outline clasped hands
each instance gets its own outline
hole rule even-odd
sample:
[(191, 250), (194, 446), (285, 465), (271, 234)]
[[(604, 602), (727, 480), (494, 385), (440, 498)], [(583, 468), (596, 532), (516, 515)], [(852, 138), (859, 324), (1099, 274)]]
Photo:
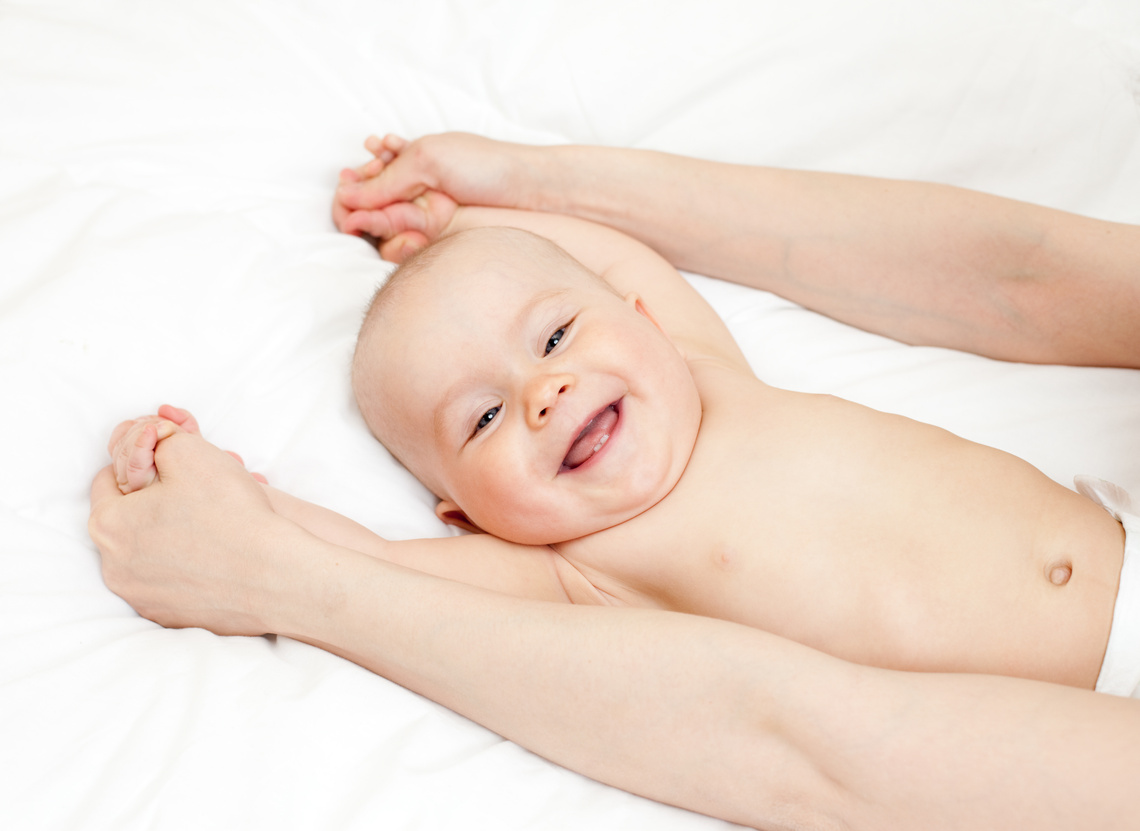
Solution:
[(260, 635), (273, 630), (265, 612), (275, 573), (266, 551), (282, 521), (273, 511), (262, 485), (265, 479), (248, 473), (237, 456), (216, 448), (200, 436), (197, 423), (188, 412), (164, 405), (157, 414), (119, 424), (108, 443), (113, 462), (99, 471), (92, 484), (89, 532), (101, 554), (104, 583), (143, 616), (170, 628), (203, 627), (220, 634)]

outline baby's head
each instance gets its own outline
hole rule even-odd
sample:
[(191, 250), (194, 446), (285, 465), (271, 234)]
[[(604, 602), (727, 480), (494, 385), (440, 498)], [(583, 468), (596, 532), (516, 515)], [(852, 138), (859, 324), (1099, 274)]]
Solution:
[(365, 421), (380, 441), (441, 499), (436, 511), (443, 520), (521, 543), (544, 544), (577, 538), (628, 520), (653, 506), (673, 488), (688, 462), (700, 423), (700, 400), (685, 361), (634, 294), (624, 297), (550, 241), (518, 229), (483, 228), (457, 233), (425, 249), (398, 269), (374, 298), (362, 326), (353, 363), (353, 387)]

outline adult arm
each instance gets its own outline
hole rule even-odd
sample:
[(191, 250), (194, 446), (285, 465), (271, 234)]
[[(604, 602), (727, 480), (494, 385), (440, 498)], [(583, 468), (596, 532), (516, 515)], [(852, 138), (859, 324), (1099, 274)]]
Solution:
[(961, 829), (1133, 827), (1135, 807), (1129, 792), (1140, 769), (1140, 711), (1135, 702), (1017, 679), (896, 673), (852, 665), (760, 631), (712, 619), (646, 610), (569, 607), (504, 598), (413, 575), (408, 580), (378, 573), (360, 580), (368, 589), (343, 596), (351, 570), (344, 570), (327, 590), (350, 601), (315, 624), (305, 613), (278, 627), (432, 698), (561, 765), (634, 793), (757, 828)]
[(539, 754), (604, 782), (663, 801), (762, 828), (1125, 828), (1134, 826), (1133, 785), (1140, 771), (1140, 707), (1131, 701), (1017, 679), (901, 673), (858, 667), (753, 629), (721, 621), (658, 611), (585, 607), (518, 599), (406, 569), (319, 539), (274, 513), (264, 492), (229, 456), (175, 435), (155, 451), (160, 480), (141, 491), (123, 497), (108, 468), (93, 483), (90, 531), (103, 556), (104, 579), (142, 614), (167, 626), (202, 626), (220, 634), (280, 633), (326, 648), (456, 710)]
[(1140, 322), (1140, 227), (1102, 221), (946, 185), (717, 163), (651, 151), (583, 146), (537, 147), (502, 143), (463, 134), (443, 134), (408, 143), (386, 138), (397, 153), (374, 141), (369, 148), (391, 160), (381, 175), (362, 180), (350, 174), (340, 187), (334, 211), (339, 227), (351, 229), (351, 214), (418, 196), (426, 187), (446, 192), (460, 202), (565, 213), (606, 224), (645, 242), (678, 267), (769, 290), (842, 321), (910, 343), (947, 346), (1008, 360), (1140, 366), (1140, 342), (1134, 334)]

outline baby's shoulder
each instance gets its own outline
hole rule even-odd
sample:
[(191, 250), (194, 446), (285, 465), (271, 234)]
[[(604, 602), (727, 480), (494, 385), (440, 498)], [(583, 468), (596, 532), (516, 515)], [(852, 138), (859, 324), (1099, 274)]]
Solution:
[(812, 396), (771, 386), (758, 378), (749, 365), (713, 357), (688, 358), (688, 366), (702, 404), (701, 436), (728, 429), (734, 424), (741, 425), (755, 424), (757, 415), (761, 412), (769, 417), (790, 418), (793, 412), (803, 407)]

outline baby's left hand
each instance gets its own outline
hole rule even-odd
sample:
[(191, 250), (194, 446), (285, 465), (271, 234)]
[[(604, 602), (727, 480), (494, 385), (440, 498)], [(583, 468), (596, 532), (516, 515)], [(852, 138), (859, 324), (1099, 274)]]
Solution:
[(454, 216), (458, 206), (456, 200), (441, 191), (422, 186), (395, 201), (379, 202), (370, 197), (372, 190), (377, 190), (389, 165), (397, 159), (405, 143), (392, 137), (393, 143), (386, 145), (377, 144), (369, 147), (376, 157), (358, 169), (347, 168), (342, 171), (333, 206), (333, 218), (338, 229), (344, 233), (369, 236), (376, 239), (381, 257), (391, 262), (400, 263), (441, 236)]

